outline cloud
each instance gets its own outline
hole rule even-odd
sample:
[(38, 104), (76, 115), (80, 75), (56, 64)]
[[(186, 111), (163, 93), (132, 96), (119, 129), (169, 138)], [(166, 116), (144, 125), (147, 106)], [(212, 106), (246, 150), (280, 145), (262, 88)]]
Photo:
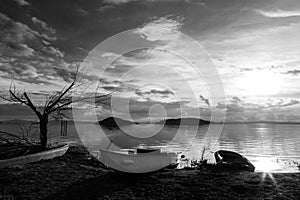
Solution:
[(300, 70), (289, 70), (289, 71), (282, 73), (284, 74), (288, 74), (296, 76), (300, 74)]
[[(197, 72), (192, 66), (192, 65), (181, 57), (168, 51), (163, 50), (158, 48), (152, 48), (148, 49), (139, 49), (123, 55), (119, 57), (104, 71), (112, 76), (120, 77), (126, 73), (135, 74), (136, 79), (147, 81), (153, 81), (154, 79), (165, 82), (164, 80), (173, 81), (186, 81), (195, 79), (199, 79)], [(112, 61), (117, 55), (109, 53), (105, 53), (106, 57), (109, 57)]]
[(283, 65), (274, 65), (259, 67), (261, 66), (257, 67), (240, 67), (233, 65), (229, 66), (240, 71), (241, 72), (259, 71), (266, 70), (274, 70), (283, 68)]
[(14, 71), (22, 76), (25, 76), (30, 78), (34, 78), (38, 77), (37, 71), (36, 68), (28, 64), (22, 64), (20, 63), (19, 65), (13, 68)]
[(185, 0), (185, 2), (198, 5), (205, 6), (206, 4), (206, 0)]
[(157, 99), (168, 98), (171, 96), (169, 95), (173, 95), (175, 94), (171, 91), (167, 89), (153, 89), (142, 91), (144, 90), (138, 89), (136, 91), (135, 89), (135, 94), (143, 98), (144, 99)]
[(150, 22), (145, 24), (140, 28), (139, 27), (135, 33), (139, 34), (144, 38), (150, 41), (170, 41), (178, 39), (180, 35), (179, 31), (183, 24), (183, 19), (180, 17), (165, 16), (167, 17), (163, 17), (156, 19), (155, 19)]
[(300, 11), (286, 11), (279, 9), (270, 11), (262, 10), (256, 10), (254, 11), (266, 17), (271, 18), (281, 18), (292, 17), (296, 17), (300, 16)]
[(299, 112), (296, 110), (298, 110), (300, 102), (298, 99), (271, 98), (267, 99), (249, 99), (237, 97), (234, 96), (228, 99), (224, 102), (219, 102), (215, 109), (221, 109), (226, 111), (226, 115), (227, 121), (262, 121), (266, 120), (271, 121), (293, 121), (298, 120), (298, 118), (292, 119), (289, 116)]
[[(31, 30), (28, 26), (19, 22), (15, 22), (5, 15), (1, 13), (0, 14), (0, 25), (2, 30), (1, 33), (1, 38), (5, 36), (7, 36), (9, 40), (15, 40), (18, 42), (28, 39), (33, 39), (36, 35), (40, 35), (35, 31)], [(7, 34), (3, 36), (2, 34)]]
[(216, 107), (216, 108), (221, 109), (226, 109), (226, 113), (232, 115), (232, 114), (243, 113), (245, 110), (245, 108), (239, 104), (237, 103), (232, 102), (230, 103), (219, 102), (217, 106)]
[(28, 57), (34, 55), (35, 51), (31, 46), (37, 43), (38, 39), (38, 38), (42, 36), (37, 32), (31, 29), (26, 25), (19, 22), (16, 22), (7, 17), (7, 16), (0, 13), (0, 48), (2, 55), (15, 57), (15, 56), (19, 57), (21, 56)]
[(280, 105), (284, 107), (291, 106), (299, 104), (299, 101), (298, 100), (290, 100), (290, 102)]
[(105, 12), (105, 11), (116, 7), (113, 6), (111, 5), (105, 5), (100, 7), (96, 10), (100, 12)]
[(49, 47), (45, 47), (44, 51), (47, 53), (54, 55), (53, 56), (61, 57), (65, 56), (63, 55), (65, 54), (58, 49), (51, 46)]
[(100, 88), (102, 88), (108, 91), (113, 91), (117, 90), (118, 87), (114, 86), (103, 86)]
[(24, 0), (13, 0), (16, 2), (21, 6), (25, 6), (30, 5), (30, 3)]
[(45, 30), (53, 34), (56, 32), (55, 29), (52, 28), (47, 25), (44, 21), (40, 20), (35, 17), (32, 17), (31, 19), (33, 23), (39, 25)]
[(233, 99), (233, 100), (238, 103), (238, 102), (242, 102), (242, 101), (239, 97), (235, 96), (231, 98)]
[(121, 56), (123, 56), (112, 52), (106, 52), (102, 54), (101, 57), (111, 60), (114, 60)]
[(18, 63), (13, 66), (11, 64), (5, 63), (2, 67), (1, 65), (0, 71), (4, 72), (7, 75), (11, 76), (11, 78), (22, 79), (30, 78), (29, 79), (38, 77), (37, 70), (36, 68), (28, 64), (24, 63)]
[(274, 100), (269, 99), (269, 103), (268, 101), (267, 106), (264, 107), (266, 108), (274, 108), (287, 107), (299, 104), (299, 101), (295, 99), (291, 99), (287, 101), (286, 99), (279, 98)]
[(6, 41), (6, 43), (1, 45), (0, 43), (0, 52), (2, 52), (2, 55), (5, 56), (23, 57), (29, 57), (34, 55), (35, 54), (35, 50), (25, 44), (19, 43), (10, 42)]
[(133, 1), (137, 1), (135, 0), (104, 0), (103, 2), (105, 3), (118, 5), (121, 4), (127, 3)]
[[(123, 4), (131, 2), (138, 2), (138, 0), (104, 0), (103, 2), (108, 4), (112, 4), (117, 5)], [(189, 3), (192, 4), (204, 6), (206, 2), (205, 0), (184, 0), (183, 2)], [(143, 1), (152, 3), (153, 2), (171, 2), (169, 3), (176, 2), (180, 2), (183, 0), (143, 0)]]
[[(132, 96), (129, 100), (128, 97), (127, 97), (114, 96), (116, 97), (113, 97), (113, 103), (112, 107), (116, 115), (121, 117), (124, 116), (123, 118), (127, 119), (129, 114), (132, 119), (136, 120), (135, 119), (139, 120), (145, 118), (153, 117), (160, 118), (165, 117), (161, 113), (165, 111), (165, 116), (166, 118), (173, 117), (177, 117), (182, 116), (182, 112), (181, 107), (182, 109), (187, 106), (188, 101), (180, 101), (168, 102), (168, 103), (156, 100), (148, 99), (144, 100), (140, 100)], [(157, 108), (156, 105), (160, 105), (164, 110), (153, 109), (153, 108)], [(129, 106), (128, 104), (129, 101)]]
[(200, 96), (200, 100), (202, 100), (206, 105), (210, 106), (209, 99), (204, 98), (201, 94)]
[[(46, 34), (34, 30), (25, 24), (13, 20), (5, 15), (0, 13), (0, 51), (1, 55), (0, 62), (4, 66), (0, 70), (2, 72), (1, 77), (8, 79), (15, 79), (26, 83), (45, 84), (43, 83), (52, 84), (60, 84), (62, 80), (68, 82), (72, 79), (72, 74), (64, 73), (64, 69), (66, 71), (71, 70), (67, 67), (71, 65), (62, 60), (64, 53), (58, 48), (51, 45), (50, 39), (53, 41), (53, 38), (48, 38)], [(33, 23), (54, 34), (55, 30), (50, 28), (46, 23), (36, 18), (30, 17)], [(62, 70), (57, 70), (52, 66), (60, 67)], [(54, 75), (57, 75), (53, 78), (48, 78)]]

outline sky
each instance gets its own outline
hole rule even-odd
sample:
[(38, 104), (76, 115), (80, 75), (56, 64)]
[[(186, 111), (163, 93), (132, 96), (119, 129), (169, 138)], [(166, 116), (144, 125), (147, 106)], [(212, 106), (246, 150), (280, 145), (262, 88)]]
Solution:
[[(100, 93), (114, 92), (113, 105), (113, 114), (120, 117), (140, 121), (152, 119), (183, 117), (198, 117), (209, 120), (215, 115), (217, 122), (225, 112), (227, 121), (300, 121), (300, 39), (300, 2), (296, 0), (279, 1), (275, 0), (180, 0), (88, 0), (1, 0), (0, 5), (0, 90), (5, 93), (12, 82), (20, 89), (28, 91), (35, 102), (39, 102), (42, 96), (62, 88), (72, 80), (77, 64), (86, 67), (87, 71), (83, 78), (84, 82), (92, 85), (100, 83)], [(1, 102), (0, 107), (1, 119), (25, 117), (32, 115), (16, 105), (11, 105)], [(86, 111), (85, 115), (88, 119), (89, 115), (109, 116), (111, 113), (103, 108)]]

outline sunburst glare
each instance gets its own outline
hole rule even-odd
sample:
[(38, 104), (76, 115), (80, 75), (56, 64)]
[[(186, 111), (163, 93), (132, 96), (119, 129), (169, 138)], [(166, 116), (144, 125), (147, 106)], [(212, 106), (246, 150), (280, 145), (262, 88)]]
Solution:
[(280, 169), (280, 168), (279, 164), (275, 161), (269, 158), (263, 157), (259, 158), (255, 161), (256, 171), (263, 172), (261, 182), (263, 183), (268, 176), (272, 181), (275, 185), (276, 183), (276, 181), (272, 173), (276, 172), (276, 170)]

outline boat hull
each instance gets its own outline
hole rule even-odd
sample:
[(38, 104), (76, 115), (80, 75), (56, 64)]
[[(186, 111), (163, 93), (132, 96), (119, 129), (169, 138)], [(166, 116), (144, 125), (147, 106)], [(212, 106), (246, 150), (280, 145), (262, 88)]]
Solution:
[(0, 169), (2, 168), (15, 166), (16, 165), (23, 165), (29, 163), (50, 159), (61, 156), (65, 154), (69, 147), (69, 144), (67, 144), (60, 147), (49, 150), (44, 151), (37, 153), (17, 157), (3, 160), (0, 160)]
[(145, 173), (159, 170), (177, 161), (177, 156), (179, 156), (175, 153), (169, 153), (165, 152), (161, 153), (146, 153), (134, 154), (130, 154), (119, 152), (104, 150), (100, 150), (101, 156), (101, 161), (103, 162), (110, 167), (116, 170), (129, 173)]

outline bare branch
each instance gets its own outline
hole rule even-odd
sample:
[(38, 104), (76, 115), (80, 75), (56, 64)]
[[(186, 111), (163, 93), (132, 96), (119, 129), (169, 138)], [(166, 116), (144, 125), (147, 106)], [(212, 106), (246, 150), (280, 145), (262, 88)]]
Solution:
[(27, 101), (22, 99), (22, 97), (18, 97), (17, 94), (14, 94), (16, 93), (11, 90), (9, 90), (9, 92), (11, 96), (11, 100), (15, 102), (19, 102), (23, 104), (26, 104), (27, 106)]
[(34, 106), (32, 102), (28, 96), (26, 92), (24, 92), (24, 97), (25, 97), (27, 101), (27, 105), (34, 111), (36, 115), (40, 118), (42, 117), (41, 113), (37, 111), (36, 107)]
[(73, 81), (68, 87), (63, 89), (59, 95), (57, 95), (59, 93), (55, 93), (57, 94), (55, 95), (53, 95), (53, 100), (49, 101), (49, 103), (46, 107), (44, 112), (49, 114), (53, 107), (55, 107), (68, 92), (70, 92), (75, 85), (77, 81), (77, 76), (76, 76)]

